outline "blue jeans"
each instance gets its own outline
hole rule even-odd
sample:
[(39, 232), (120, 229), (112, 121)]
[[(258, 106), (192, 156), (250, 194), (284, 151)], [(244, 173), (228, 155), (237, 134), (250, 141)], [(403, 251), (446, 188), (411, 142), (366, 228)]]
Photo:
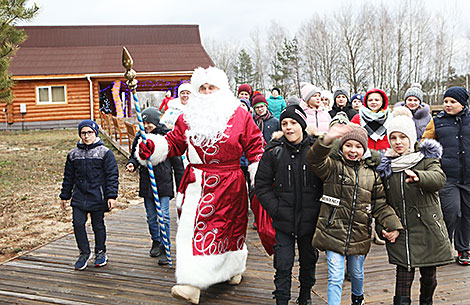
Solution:
[[(345, 271), (345, 259), (346, 257), (338, 253), (331, 251), (326, 251), (329, 277), (328, 275), (328, 286), (327, 291), (328, 305), (337, 305), (341, 304), (342, 285), (343, 283)], [(363, 265), (365, 259), (365, 255), (348, 255), (347, 257), (349, 272), (351, 280), (351, 291), (355, 296), (359, 296), (363, 295), (364, 272)]]
[[(153, 240), (162, 243), (162, 235), (160, 231), (160, 227), (158, 223), (158, 218), (156, 205), (154, 201), (154, 198), (150, 198), (144, 197), (144, 205), (146, 210), (146, 214), (148, 226), (152, 241)], [(167, 197), (160, 197), (160, 205), (162, 212), (163, 216), (163, 220), (167, 236), (168, 236), (168, 241), (170, 244), (170, 224), (169, 205), (170, 197), (166, 196)]]

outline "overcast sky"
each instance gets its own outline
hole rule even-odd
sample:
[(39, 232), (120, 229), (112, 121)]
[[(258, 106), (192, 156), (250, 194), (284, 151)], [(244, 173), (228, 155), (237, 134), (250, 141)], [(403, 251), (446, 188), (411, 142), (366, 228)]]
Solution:
[[(373, 2), (364, 0), (280, 0), (179, 0), (174, 1), (164, 0), (83, 0), (77, 1), (61, 0), (29, 0), (29, 3), (37, 3), (40, 8), (40, 13), (33, 21), (23, 25), (112, 25), (163, 24), (199, 24), (202, 39), (231, 40), (244, 41), (256, 27), (262, 31), (274, 20), (294, 35), (302, 23), (308, 21), (313, 14), (331, 14), (349, 4), (354, 8), (360, 9), (362, 4)], [(470, 0), (423, 0), (430, 11), (438, 12), (451, 19), (467, 20), (470, 12)], [(383, 2), (392, 7), (397, 4), (399, 0), (375, 0), (373, 3)], [(468, 32), (468, 21), (462, 28), (461, 33)], [(400, 0), (402, 1), (418, 1), (416, 0)]]

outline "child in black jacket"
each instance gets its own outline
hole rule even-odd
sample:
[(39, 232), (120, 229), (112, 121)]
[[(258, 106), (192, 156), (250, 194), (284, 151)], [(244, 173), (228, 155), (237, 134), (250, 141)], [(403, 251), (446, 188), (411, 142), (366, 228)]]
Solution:
[(98, 136), (99, 127), (93, 120), (83, 120), (78, 127), (78, 133), (81, 138), (76, 147), (69, 152), (66, 161), (61, 193), (61, 207), (64, 211), (70, 198), (73, 211), (73, 221), (74, 233), (80, 253), (79, 257), (75, 264), (75, 270), (85, 270), (90, 254), (90, 248), (85, 227), (87, 215), (91, 215), (92, 226), (95, 234), (95, 266), (100, 267), (107, 264), (107, 260), (105, 243), (106, 239), (106, 230), (104, 222), (104, 212), (114, 209), (118, 192), (118, 169), (115, 157), (111, 150), (105, 147), (103, 142)]
[[(140, 179), (139, 186), (139, 196), (144, 198), (144, 204), (146, 211), (147, 221), (152, 240), (152, 247), (149, 253), (151, 257), (158, 257), (158, 265), (166, 265), (168, 262), (162, 240), (162, 234), (158, 222), (156, 206), (151, 186), (149, 173), (145, 162), (145, 158), (139, 158), (138, 153), (136, 156), (136, 147), (141, 137), (139, 132), (133, 142), (130, 157), (125, 168), (130, 172), (134, 172), (140, 165), (139, 175)], [(160, 204), (162, 211), (165, 229), (169, 241), (170, 233), (170, 225), (169, 202), (174, 196), (173, 171), (174, 171), (177, 189), (184, 173), (183, 160), (179, 157), (173, 157), (153, 166), (154, 172)], [(149, 107), (143, 111), (142, 116), (146, 132), (151, 137), (152, 134), (157, 134), (164, 135), (171, 130), (159, 122), (161, 114), (156, 107)]]
[(311, 304), (310, 291), (315, 282), (315, 268), (318, 257), (318, 251), (312, 247), (311, 242), (314, 233), (320, 206), (318, 199), (322, 196), (322, 182), (311, 170), (307, 165), (305, 156), (315, 139), (306, 133), (306, 115), (299, 105), (290, 105), (280, 114), (282, 133), (278, 132), (267, 146), (261, 159), (255, 179), (255, 190), (258, 199), (273, 221), (273, 226), (276, 232), (275, 236), (276, 244), (274, 248), (274, 266), (276, 270), (274, 282), (276, 288), (273, 293), (276, 299), (276, 304), (288, 304), (290, 297), (291, 277), (295, 254), (295, 242), (297, 241), (300, 259), (300, 290), (298, 304)]

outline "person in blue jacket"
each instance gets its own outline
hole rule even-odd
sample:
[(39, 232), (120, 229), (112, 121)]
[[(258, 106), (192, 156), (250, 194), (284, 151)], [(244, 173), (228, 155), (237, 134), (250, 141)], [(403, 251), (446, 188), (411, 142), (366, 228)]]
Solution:
[(84, 270), (91, 253), (85, 225), (89, 213), (91, 216), (92, 227), (95, 235), (95, 258), (94, 263), (97, 268), (107, 264), (106, 245), (106, 229), (104, 221), (104, 213), (111, 210), (115, 207), (118, 194), (119, 175), (117, 163), (113, 152), (105, 146), (103, 142), (98, 136), (99, 128), (96, 122), (89, 120), (84, 120), (77, 126), (80, 139), (76, 147), (69, 152), (66, 161), (61, 192), (59, 196), (61, 200), (61, 208), (65, 211), (67, 203), (70, 198), (73, 211), (73, 225), (75, 238), (80, 252), (79, 257), (75, 264), (75, 270)]
[(271, 96), (267, 99), (268, 105), (268, 109), (273, 115), (273, 116), (279, 120), (281, 113), (284, 109), (286, 107), (286, 103), (283, 96), (282, 97), (281, 92), (279, 88), (273, 88), (271, 91)]

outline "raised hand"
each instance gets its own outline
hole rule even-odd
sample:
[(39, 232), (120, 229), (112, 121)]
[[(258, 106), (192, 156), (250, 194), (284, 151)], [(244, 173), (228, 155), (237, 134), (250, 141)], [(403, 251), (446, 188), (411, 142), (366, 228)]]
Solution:
[(334, 139), (339, 138), (340, 138), (345, 134), (351, 131), (352, 127), (348, 125), (340, 124), (335, 124), (329, 128), (328, 133), (324, 135), (323, 141), (325, 145), (329, 145)]

